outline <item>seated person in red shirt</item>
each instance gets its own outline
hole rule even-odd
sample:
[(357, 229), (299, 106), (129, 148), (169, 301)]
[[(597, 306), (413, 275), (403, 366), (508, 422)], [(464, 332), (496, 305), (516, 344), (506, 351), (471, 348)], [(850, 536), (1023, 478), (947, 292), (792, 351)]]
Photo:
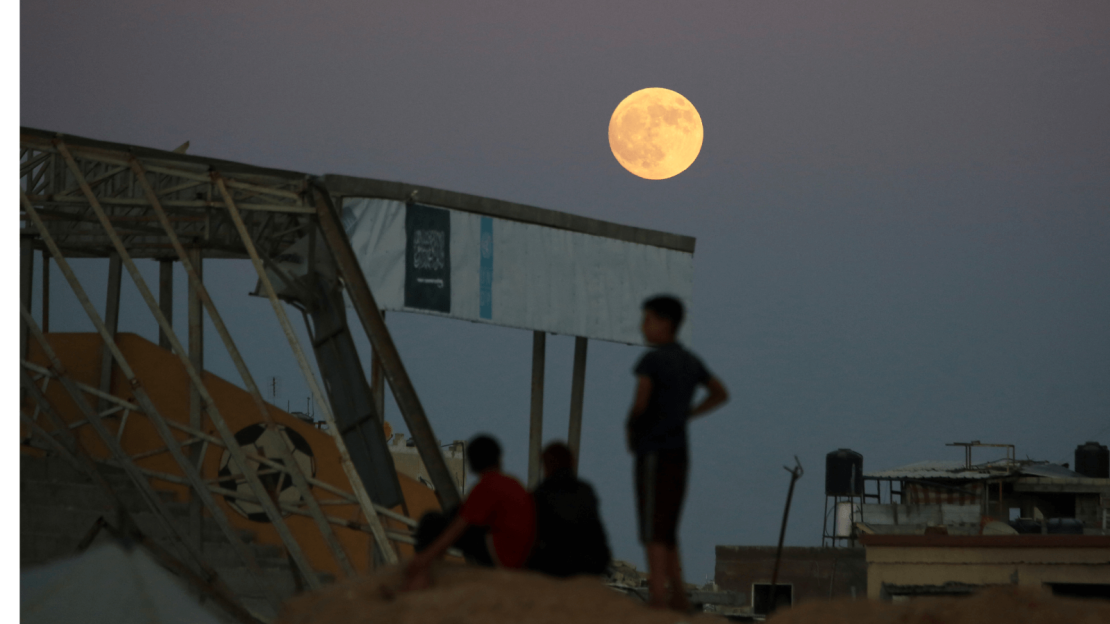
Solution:
[[(409, 590), (425, 588), (430, 585), (429, 570), (431, 563), (443, 555), (447, 549), (455, 545), (462, 547), (471, 561), (481, 562), (485, 553), (492, 565), (508, 568), (523, 568), (531, 550), (535, 532), (535, 511), (532, 497), (517, 480), (501, 472), (501, 448), (494, 438), (483, 435), (475, 438), (467, 446), (467, 459), (471, 469), (479, 475), (479, 480), (456, 515), (439, 536), (426, 547), (420, 550), (405, 569), (405, 589)], [(475, 540), (459, 541), (471, 527), (488, 527), (485, 543), (487, 553), (466, 551), (475, 549)], [(477, 549), (482, 550), (480, 541)]]

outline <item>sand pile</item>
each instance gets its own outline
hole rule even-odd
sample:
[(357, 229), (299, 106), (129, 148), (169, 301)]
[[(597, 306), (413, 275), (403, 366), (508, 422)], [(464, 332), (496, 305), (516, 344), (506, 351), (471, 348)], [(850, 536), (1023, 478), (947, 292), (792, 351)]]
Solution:
[[(401, 578), (396, 568), (373, 575), (356, 578), (289, 601), (276, 624), (407, 624), (423, 623), (479, 624), (540, 623), (629, 624), (722, 624), (725, 619), (707, 614), (685, 615), (651, 609), (606, 587), (601, 580), (586, 578), (560, 580), (533, 573), (477, 568), (456, 564), (443, 564), (434, 570), (434, 587), (424, 591), (396, 594)], [(776, 613), (767, 624), (1110, 624), (1110, 602), (1054, 597), (1035, 588), (1002, 587), (989, 589), (970, 597), (920, 598), (901, 603), (889, 603), (870, 600), (814, 602)]]
[(967, 597), (919, 598), (900, 603), (890, 603), (866, 600), (842, 600), (802, 604), (795, 608), (777, 613), (767, 620), (768, 624), (1048, 624), (1110, 624), (1110, 602), (1098, 600), (1055, 597), (1036, 588), (995, 587)]
[(561, 580), (534, 573), (482, 568), (446, 563), (433, 570), (433, 588), (398, 595), (394, 591), (402, 579), (396, 569), (345, 581), (317, 592), (296, 597), (287, 603), (276, 624), (392, 624), (427, 623), (476, 624), (523, 623), (672, 624), (687, 622), (691, 624), (724, 624), (724, 618), (703, 614), (686, 616), (672, 612), (651, 610), (634, 599), (615, 592), (598, 579), (584, 578)]

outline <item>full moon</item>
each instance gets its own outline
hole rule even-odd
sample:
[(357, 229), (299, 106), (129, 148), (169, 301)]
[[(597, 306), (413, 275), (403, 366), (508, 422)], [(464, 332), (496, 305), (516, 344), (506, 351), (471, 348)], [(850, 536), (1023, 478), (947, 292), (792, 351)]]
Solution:
[(633, 93), (620, 102), (613, 113), (609, 125), (609, 142), (613, 155), (622, 166), (633, 174), (645, 179), (658, 180), (670, 178), (686, 170), (697, 158), (703, 142), (703, 128), (701, 119), (695, 107), (682, 94), (663, 88), (646, 88)]

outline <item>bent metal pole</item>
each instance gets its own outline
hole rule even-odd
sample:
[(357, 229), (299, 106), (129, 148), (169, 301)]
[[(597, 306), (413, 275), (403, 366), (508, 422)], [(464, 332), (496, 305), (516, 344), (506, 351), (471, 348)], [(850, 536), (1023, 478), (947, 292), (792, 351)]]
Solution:
[[(270, 414), (269, 408), (221, 316), (203, 283), (201, 276), (189, 254), (180, 241), (154, 190), (146, 176), (146, 172), (136, 158), (132, 157), (131, 168), (134, 174), (179, 258), (198, 299), (207, 311), (241, 378), (266, 424), (272, 427), (278, 425)], [(339, 540), (311, 491), (311, 487), (298, 462), (293, 459), (292, 450), (287, 443), (278, 447), (279, 456), (288, 471), (295, 486), (308, 506), (309, 514), (314, 520), (345, 576), (353, 576), (355, 571)]]
[[(262, 572), (251, 552), (243, 542), (209, 492), (207, 487), (195, 468), (184, 456), (177, 440), (146, 392), (141, 383), (111, 336), (106, 326), (42, 220), (22, 189), (21, 198), (27, 216), (35, 225), (71, 288), (112, 354), (131, 387), (134, 397), (203, 502), (244, 563), (254, 574), (254, 580), (265, 587), (266, 592), (276, 600), (277, 596), (269, 586), (260, 582)], [(118, 449), (122, 457), (117, 456), (126, 469), (131, 460), (122, 450), (115, 439), (104, 440), (113, 450)], [(84, 414), (91, 424), (98, 415), (90, 408)], [(143, 477), (136, 477), (137, 471), (127, 470), (133, 479)], [(84, 402), (74, 399), (80, 406)]]
[(351, 459), (345, 443), (342, 438), (329, 403), (323, 393), (311, 369), (287, 315), (266, 272), (264, 265), (223, 178), (214, 170), (211, 175), (223, 199), (229, 214), (251, 259), (259, 279), (294, 353), (299, 366), (324, 417), (339, 453), (342, 467), (353, 489), (365, 517), (372, 530), (375, 544), (387, 564), (397, 563), (397, 556), (390, 543), (373, 504)]
[[(252, 490), (259, 499), (259, 504), (264, 510), (310, 587), (315, 590), (322, 585), (269, 493), (259, 478), (255, 469), (246, 459), (235, 437), (223, 418), (214, 400), (207, 390), (199, 373), (193, 365), (187, 351), (177, 337), (170, 322), (163, 314), (160, 306), (129, 254), (65, 144), (60, 139), (53, 142), (65, 160), (90, 205), (149, 309), (180, 360), (194, 388), (200, 395), (210, 419), (226, 443), (228, 451)], [(214, 508), (215, 502), (193, 464), (182, 452), (178, 442), (165, 427), (170, 437), (166, 441), (167, 446), (190, 480), (189, 474), (197, 476), (195, 486), (201, 499), (208, 498)], [(119, 351), (113, 341), (109, 340), (112, 350)], [(133, 374), (126, 374), (134, 383), (138, 381)], [(154, 414), (143, 406), (149, 417)], [(118, 358), (122, 360), (122, 351)]]
[(803, 469), (796, 455), (795, 458), (796, 466), (792, 469), (784, 465), (784, 469), (791, 474), (791, 479), (779, 536), (774, 567), (769, 591), (767, 615), (771, 615), (777, 607), (776, 589), (785, 533), (794, 489), (796, 482), (803, 474)]

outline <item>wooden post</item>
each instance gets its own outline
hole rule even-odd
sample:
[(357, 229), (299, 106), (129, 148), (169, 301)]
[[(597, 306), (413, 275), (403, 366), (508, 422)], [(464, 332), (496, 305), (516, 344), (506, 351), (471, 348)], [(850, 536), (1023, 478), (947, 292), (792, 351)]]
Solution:
[(542, 331), (533, 331), (533, 349), (530, 420), (528, 457), (528, 486), (531, 490), (538, 485), (541, 479), (541, 458), (544, 384), (545, 352), (546, 333)]
[[(203, 315), (198, 291), (196, 286), (192, 280), (188, 280), (187, 301), (187, 312), (188, 326), (187, 335), (189, 358), (195, 368), (203, 378), (204, 373), (203, 342)], [(203, 548), (202, 530), (203, 525), (201, 500), (190, 490), (188, 514), (189, 518), (189, 534), (199, 552)], [(190, 408), (189, 425), (196, 429), (203, 429), (203, 399), (195, 387), (190, 387)], [(196, 247), (189, 249), (189, 260), (199, 278), (203, 281), (203, 265), (201, 250)], [(201, 447), (194, 446), (189, 449), (188, 458), (203, 475)], [(161, 265), (163, 269), (161, 284), (163, 289), (168, 280), (172, 291), (172, 281), (165, 279), (167, 266), (172, 272), (172, 261), (163, 261)], [(169, 337), (160, 332), (166, 343), (165, 348), (169, 348)], [(162, 311), (165, 312), (165, 299), (163, 299)], [(167, 320), (173, 320), (168, 315)]]
[[(21, 248), (20, 263), (21, 280), (20, 291), (21, 303), (26, 309), (31, 309), (32, 284), (33, 276), (33, 249), (30, 236), (21, 236), (20, 241)], [(21, 358), (26, 360), (28, 353), (28, 332), (25, 326), (21, 331)]]
[(44, 333), (50, 332), (49, 326), (50, 317), (50, 284), (49, 280), (50, 276), (49, 254), (48, 250), (42, 249), (42, 261), (43, 265), (42, 272), (42, 322), (41, 326)]
[[(159, 305), (163, 314), (172, 324), (173, 300), (173, 264), (172, 260), (159, 260)], [(164, 331), (159, 329), (159, 346), (164, 349), (170, 350), (170, 342)]]
[(568, 445), (573, 458), (573, 471), (577, 474), (579, 458), (585, 375), (588, 339), (584, 337), (576, 337), (572, 377), (571, 401), (568, 434)]
[[(122, 269), (121, 257), (115, 252), (110, 252), (109, 257), (109, 270), (104, 323), (113, 342), (118, 330)], [(101, 345), (99, 391), (110, 394), (110, 389), (113, 366), (113, 356), (107, 345)], [(109, 406), (101, 399), (98, 406), (98, 411), (104, 411)]]

